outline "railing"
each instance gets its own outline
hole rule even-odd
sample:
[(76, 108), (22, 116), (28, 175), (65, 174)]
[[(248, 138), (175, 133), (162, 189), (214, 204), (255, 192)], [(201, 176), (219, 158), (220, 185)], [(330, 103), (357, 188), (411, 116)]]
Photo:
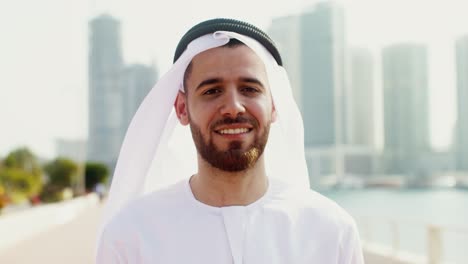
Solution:
[(466, 263), (468, 256), (468, 227), (462, 227), (441, 225), (425, 224), (409, 221), (382, 219), (371, 217), (356, 217), (356, 219), (365, 250), (371, 251), (375, 254), (379, 254), (388, 259), (393, 259), (402, 263), (430, 263), (428, 264)]

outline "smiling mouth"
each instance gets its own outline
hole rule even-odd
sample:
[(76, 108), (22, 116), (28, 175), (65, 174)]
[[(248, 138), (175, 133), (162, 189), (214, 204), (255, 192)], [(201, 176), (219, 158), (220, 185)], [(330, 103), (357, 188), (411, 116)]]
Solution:
[(234, 135), (247, 133), (251, 131), (253, 129), (249, 128), (232, 128), (228, 129), (225, 129), (217, 130), (216, 133), (224, 135)]

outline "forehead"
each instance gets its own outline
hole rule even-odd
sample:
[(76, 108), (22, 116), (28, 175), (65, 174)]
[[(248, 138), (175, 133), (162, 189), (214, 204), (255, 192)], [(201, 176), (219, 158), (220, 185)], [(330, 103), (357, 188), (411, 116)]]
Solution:
[(196, 55), (192, 60), (190, 72), (190, 79), (195, 80), (209, 78), (216, 78), (227, 79), (241, 77), (254, 77), (266, 83), (267, 81), (267, 77), (264, 63), (256, 53), (246, 45), (239, 45), (232, 47), (219, 47), (208, 50)]

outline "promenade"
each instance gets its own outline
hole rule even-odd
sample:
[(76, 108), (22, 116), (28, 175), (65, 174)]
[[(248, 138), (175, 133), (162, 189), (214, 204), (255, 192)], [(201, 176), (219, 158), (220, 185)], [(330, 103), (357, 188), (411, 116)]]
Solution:
[(0, 252), (0, 264), (31, 264), (35, 263), (60, 264), (79, 264), (94, 263), (94, 255), (95, 237), (98, 225), (101, 205), (92, 205), (69, 222), (56, 226), (52, 227), (30, 238), (20, 242)]

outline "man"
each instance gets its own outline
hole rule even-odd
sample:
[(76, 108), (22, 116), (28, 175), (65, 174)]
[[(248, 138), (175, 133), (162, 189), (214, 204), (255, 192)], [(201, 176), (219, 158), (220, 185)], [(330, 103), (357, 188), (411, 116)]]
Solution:
[[(214, 19), (196, 25), (182, 38), (176, 51), (174, 66), (158, 83), (142, 104), (130, 126), (122, 148), (109, 196), (104, 227), (100, 237), (96, 263), (244, 263), (324, 263), (354, 264), (363, 263), (358, 234), (353, 219), (334, 203), (309, 189), (303, 149), (302, 121), (295, 105), (279, 53), (270, 38), (258, 28), (244, 22), (230, 19)], [(168, 100), (174, 105), (176, 116), (181, 125), (189, 126), (196, 149), (196, 156), (180, 158), (188, 146), (169, 120), (175, 119), (163, 104)], [(195, 159), (196, 167), (183, 172), (182, 164)], [(153, 172), (148, 167), (154, 156), (157, 169)], [(161, 190), (152, 191), (150, 185), (159, 185)], [(143, 196), (145, 187), (151, 191)], [(175, 183), (175, 177), (184, 177)], [(177, 152), (177, 144), (182, 150)]]

